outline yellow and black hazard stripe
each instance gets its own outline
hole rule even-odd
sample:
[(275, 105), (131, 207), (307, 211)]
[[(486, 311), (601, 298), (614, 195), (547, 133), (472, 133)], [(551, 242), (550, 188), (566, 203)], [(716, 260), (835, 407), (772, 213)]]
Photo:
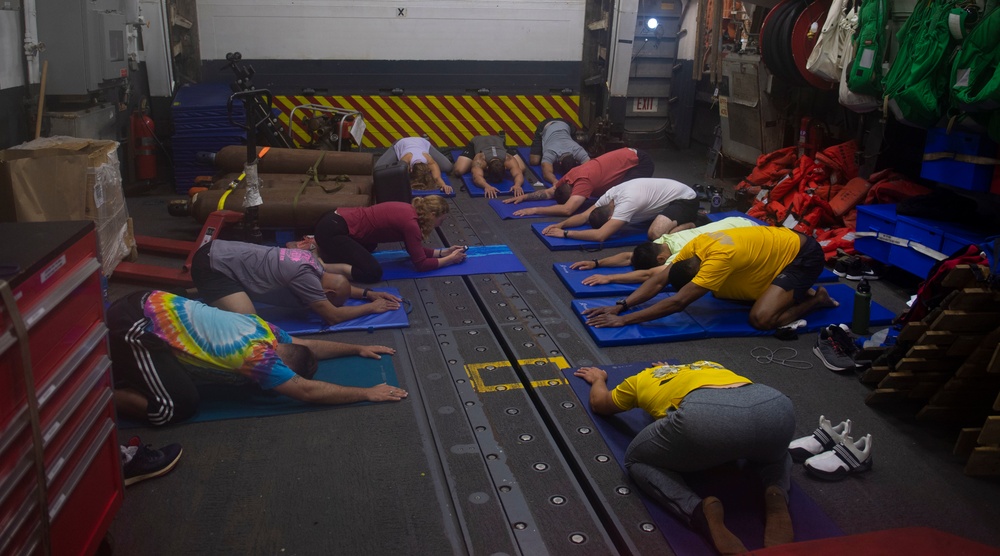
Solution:
[[(398, 138), (425, 135), (436, 147), (458, 147), (466, 145), (473, 136), (495, 134), (500, 130), (505, 131), (510, 146), (530, 145), (536, 125), (546, 118), (563, 118), (579, 127), (579, 96), (542, 95), (480, 96), (276, 96), (273, 101), (282, 114), (278, 117), (287, 127), (293, 107), (314, 104), (362, 112), (366, 123), (366, 132), (361, 146), (367, 148), (389, 148)], [(309, 142), (309, 134), (302, 127), (302, 119), (311, 115), (307, 111), (298, 110), (290, 127), (296, 143), (303, 144)]]

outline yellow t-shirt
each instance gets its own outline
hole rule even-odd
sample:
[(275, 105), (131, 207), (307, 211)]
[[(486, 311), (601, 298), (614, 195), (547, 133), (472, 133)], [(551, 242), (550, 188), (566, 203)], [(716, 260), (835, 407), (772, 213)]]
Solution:
[(798, 254), (800, 247), (800, 235), (788, 228), (759, 226), (714, 232), (700, 235), (688, 243), (675, 258), (674, 263), (696, 256), (701, 259), (700, 269), (691, 282), (714, 292), (717, 297), (725, 299), (755, 301), (761, 296), (775, 278)]
[(623, 411), (639, 407), (656, 419), (664, 418), (669, 410), (678, 408), (686, 395), (692, 391), (705, 386), (720, 386), (743, 382), (749, 384), (753, 381), (736, 374), (717, 363), (708, 361), (699, 361), (684, 365), (668, 365), (648, 368), (626, 379), (611, 392), (613, 402)]
[(659, 244), (665, 244), (671, 251), (671, 255), (664, 264), (668, 264), (674, 261), (680, 251), (693, 239), (701, 234), (718, 231), (746, 227), (752, 227), (757, 225), (755, 222), (747, 218), (739, 217), (726, 217), (718, 221), (694, 228), (668, 234), (664, 234), (653, 242)]

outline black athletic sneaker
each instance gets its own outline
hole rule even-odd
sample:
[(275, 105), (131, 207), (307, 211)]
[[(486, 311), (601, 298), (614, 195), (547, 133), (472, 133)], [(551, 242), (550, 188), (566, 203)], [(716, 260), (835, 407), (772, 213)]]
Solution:
[(848, 268), (844, 277), (849, 280), (854, 281), (859, 281), (863, 278), (869, 281), (878, 280), (878, 276), (872, 269), (867, 262), (862, 259), (858, 258), (855, 263)]
[(843, 352), (854, 361), (861, 350), (855, 342), (853, 337), (846, 325), (829, 325), (828, 330), (833, 339), (840, 347)]
[(843, 372), (854, 369), (856, 365), (853, 359), (848, 353), (843, 345), (834, 336), (833, 329), (841, 330), (835, 325), (831, 325), (820, 330), (813, 352), (828, 369), (837, 372)]
[(855, 264), (858, 259), (856, 256), (846, 256), (838, 258), (832, 271), (836, 275), (840, 277), (846, 277), (850, 268)]
[(161, 476), (172, 470), (177, 463), (183, 451), (179, 444), (170, 444), (158, 450), (154, 449), (149, 445), (143, 445), (138, 436), (134, 436), (129, 441), (128, 445), (120, 446), (123, 465), (124, 485), (128, 486), (144, 480)]

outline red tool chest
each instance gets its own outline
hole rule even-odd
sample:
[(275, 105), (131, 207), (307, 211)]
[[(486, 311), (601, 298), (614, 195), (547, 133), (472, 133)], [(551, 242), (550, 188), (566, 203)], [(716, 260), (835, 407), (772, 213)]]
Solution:
[[(16, 309), (0, 300), (0, 554), (34, 554), (48, 543), (53, 555), (93, 554), (121, 505), (124, 491), (112, 398), (111, 365), (103, 316), (103, 298), (95, 232), (92, 222), (41, 222), (37, 223), (0, 223), (0, 236), (6, 240), (0, 248), (0, 277), (10, 288)], [(31, 356), (27, 380), (22, 354), (25, 341)], [(22, 321), (28, 337), (19, 337), (16, 318)]]

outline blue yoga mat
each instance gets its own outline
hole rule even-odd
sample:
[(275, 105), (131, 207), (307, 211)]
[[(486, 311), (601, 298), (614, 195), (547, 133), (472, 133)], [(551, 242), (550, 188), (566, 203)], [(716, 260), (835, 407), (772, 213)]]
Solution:
[[(432, 189), (428, 190), (416, 189), (412, 189), (412, 196), (422, 196), (439, 195), (443, 197), (451, 198), (457, 196), (453, 187), (452, 193), (448, 194), (443, 193), (440, 189)], [(452, 185), (447, 175), (442, 172), (442, 180), (448, 185)]]
[(441, 268), (426, 272), (419, 272), (415, 270), (407, 252), (402, 250), (376, 252), (375, 256), (383, 268), (383, 280), (436, 277), (447, 276), (459, 276), (479, 274), (498, 274), (510, 272), (525, 272), (526, 268), (507, 245), (491, 245), (489, 246), (473, 246), (469, 248), (466, 260), (462, 263)]
[[(584, 285), (581, 281), (590, 276), (596, 274), (604, 275), (621, 274), (633, 271), (632, 266), (620, 267), (602, 267), (589, 270), (573, 270), (569, 268), (572, 263), (554, 263), (553, 269), (567, 288), (575, 298), (620, 296), (627, 295), (636, 289), (640, 284), (636, 283), (630, 284), (618, 284)], [(838, 277), (828, 269), (824, 269), (816, 283), (822, 283), (839, 282)]]
[(503, 219), (538, 218), (544, 217), (551, 218), (557, 218), (559, 217), (546, 215), (514, 216), (514, 212), (521, 209), (529, 208), (555, 206), (557, 201), (551, 200), (526, 201), (516, 204), (505, 204), (503, 200), (499, 199), (491, 199), (487, 202), (493, 210)]
[[(638, 224), (632, 223), (628, 224), (604, 242), (587, 241), (568, 238), (546, 236), (541, 231), (552, 223), (541, 222), (531, 224), (532, 230), (550, 250), (556, 251), (565, 250), (590, 249), (597, 249), (638, 245), (649, 240), (647, 234), (648, 222)], [(572, 230), (580, 230), (593, 229), (585, 225), (578, 227), (565, 229)]]
[[(259, 303), (255, 305), (259, 316), (292, 335), (300, 335), (353, 330), (371, 330), (391, 328), (404, 328), (409, 326), (408, 318), (404, 306), (396, 310), (378, 314), (370, 314), (333, 325), (329, 325), (317, 314), (310, 310), (303, 308), (292, 308), (273, 306)], [(387, 292), (400, 297), (399, 289), (388, 287), (371, 289)], [(358, 306), (369, 302), (351, 299), (346, 302), (346, 306)]]
[[(370, 403), (364, 402), (346, 405), (307, 404), (270, 391), (263, 391), (255, 386), (220, 384), (198, 384), (200, 400), (198, 412), (184, 424), (229, 419), (281, 415), (348, 407)], [(314, 380), (334, 383), (342, 386), (369, 387), (384, 383), (399, 386), (391, 355), (384, 355), (378, 360), (353, 356), (320, 361)], [(120, 418), (119, 428), (134, 428), (148, 425), (126, 418)]]
[[(468, 172), (460, 176), (468, 192), (471, 197), (485, 197), (485, 190), (473, 182), (471, 172)], [(513, 179), (505, 171), (505, 178), (500, 182), (490, 184), (498, 189), (500, 195), (510, 195), (514, 184)], [(530, 193), (535, 191), (534, 187), (526, 177), (521, 189), (526, 193)], [(522, 159), (527, 164), (530, 150), (524, 147), (519, 147), (518, 151)], [(541, 172), (540, 167), (533, 166), (529, 166), (536, 174), (541, 180)], [(452, 151), (454, 161), (458, 159), (462, 152), (460, 149)]]
[[(726, 525), (751, 550), (762, 548), (764, 523), (763, 493), (757, 474), (735, 464), (710, 471), (685, 474), (685, 478), (694, 491), (703, 496), (716, 496), (724, 503)], [(563, 372), (581, 404), (589, 413), (598, 431), (624, 470), (624, 453), (635, 435), (654, 420), (639, 408), (608, 417), (595, 415), (589, 407), (589, 386), (583, 379), (573, 376), (574, 369), (564, 369)], [(843, 531), (834, 523), (818, 504), (793, 483), (789, 494), (789, 505), (796, 541), (811, 540), (843, 535)], [(717, 554), (704, 539), (672, 515), (667, 510), (644, 495), (633, 485), (645, 504), (653, 521), (678, 556), (705, 556)], [(652, 362), (639, 362), (600, 367), (608, 372), (608, 387), (612, 388), (628, 377), (650, 366)]]
[(640, 284), (606, 284), (590, 286), (582, 283), (585, 278), (595, 274), (602, 275), (622, 274), (633, 271), (632, 266), (622, 267), (601, 267), (588, 270), (574, 270), (569, 268), (572, 263), (554, 263), (553, 269), (562, 282), (575, 298), (626, 296), (635, 290)]
[(741, 212), (733, 210), (734, 211), (729, 211), (712, 213), (708, 213), (708, 219), (714, 222), (730, 217), (740, 217), (748, 219), (754, 222), (758, 225), (767, 226), (768, 224), (758, 219)]
[[(587, 326), (587, 330), (598, 345), (604, 347), (678, 341), (703, 338), (741, 337), (771, 335), (774, 331), (763, 331), (752, 328), (747, 321), (751, 303), (718, 299), (711, 295), (705, 295), (687, 307), (684, 311), (651, 321), (614, 328), (598, 328)], [(854, 289), (845, 284), (833, 284), (826, 287), (830, 295), (840, 303), (839, 307), (827, 308), (811, 312), (803, 316), (808, 323), (804, 330), (814, 332), (830, 324), (847, 323), (851, 322)], [(613, 305), (618, 298), (591, 298), (573, 300), (572, 306), (575, 313), (585, 322), (582, 312), (588, 308)], [(889, 325), (896, 316), (883, 306), (872, 302), (870, 323), (874, 326)], [(673, 294), (663, 293), (638, 307), (644, 308)]]
[[(515, 216), (513, 213), (518, 210), (525, 208), (529, 208), (555, 206), (556, 202), (553, 200), (525, 201), (517, 204), (512, 203), (507, 204), (501, 199), (490, 199), (488, 202), (501, 219), (543, 218), (561, 218), (558, 216), (537, 214), (526, 216)], [(582, 206), (580, 211), (590, 207), (597, 199), (589, 198)]]

